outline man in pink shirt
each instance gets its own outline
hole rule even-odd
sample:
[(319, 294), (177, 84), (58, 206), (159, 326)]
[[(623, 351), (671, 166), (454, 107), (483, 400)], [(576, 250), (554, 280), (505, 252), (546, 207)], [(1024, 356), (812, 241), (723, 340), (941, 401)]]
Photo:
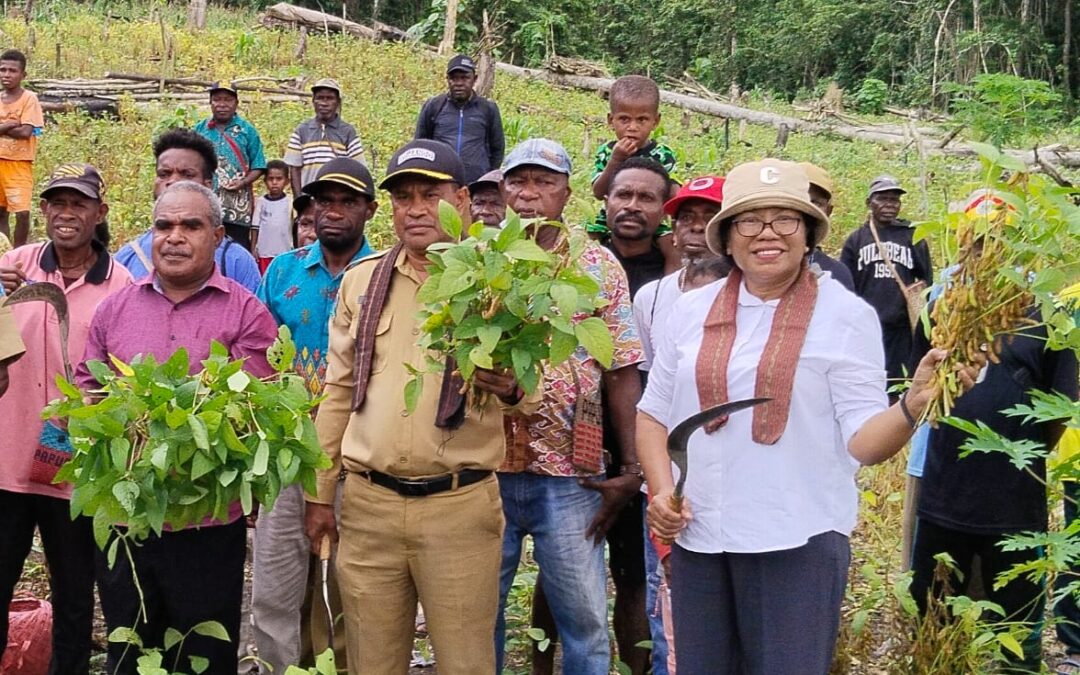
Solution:
[[(99, 387), (85, 364), (90, 359), (108, 363), (110, 354), (128, 363), (136, 354), (153, 355), (161, 363), (181, 347), (187, 348), (193, 374), (201, 369), (201, 360), (208, 358), (212, 339), (226, 346), (232, 359), (245, 358), (245, 371), (259, 378), (273, 373), (265, 354), (277, 335), (277, 325), (266, 307), (246, 288), (222, 275), (215, 263), (215, 251), (224, 234), (221, 203), (208, 187), (186, 180), (165, 188), (154, 208), (152, 231), (152, 274), (106, 299), (93, 317), (84, 357), (76, 372), (77, 383), (86, 392)], [(228, 631), (230, 643), (192, 633), (183, 643), (183, 654), (168, 650), (166, 663), (186, 663), (188, 654), (210, 659), (207, 675), (236, 675), (246, 541), (245, 524), (238, 504), (233, 504), (227, 522), (205, 522), (198, 526), (150, 537), (131, 551), (143, 598), (134, 585), (131, 560), (121, 555), (110, 570), (103, 552), (97, 551), (95, 562), (100, 599), (108, 630), (134, 626), (146, 647), (162, 647), (167, 627), (185, 633), (201, 621), (217, 621)], [(138, 652), (121, 643), (109, 643), (107, 672), (122, 675), (136, 675)], [(140, 617), (140, 602), (146, 613)]]
[[(95, 547), (89, 518), (70, 519), (70, 484), (53, 485), (52, 479), (60, 465), (71, 455), (65, 430), (41, 419), (41, 411), (49, 401), (60, 396), (54, 378), (64, 373), (56, 311), (43, 302), (16, 305), (12, 310), (28, 352), (8, 367), (10, 390), (0, 401), (0, 609), (0, 645), (7, 645), (7, 608), (31, 546), (35, 526), (40, 532), (49, 571), (54, 621), (50, 675), (81, 675), (88, 672), (93, 608), (93, 564)], [(103, 199), (104, 184), (97, 170), (91, 165), (76, 164), (57, 167), (41, 195), (40, 207), (46, 222), (48, 241), (20, 247), (0, 257), (0, 279), (8, 293), (27, 283), (50, 282), (63, 289), (67, 299), (70, 321), (68, 348), (71, 359), (81, 360), (93, 312), (106, 296), (132, 282), (127, 270), (114, 262), (94, 236), (96, 226), (104, 221), (109, 208)]]

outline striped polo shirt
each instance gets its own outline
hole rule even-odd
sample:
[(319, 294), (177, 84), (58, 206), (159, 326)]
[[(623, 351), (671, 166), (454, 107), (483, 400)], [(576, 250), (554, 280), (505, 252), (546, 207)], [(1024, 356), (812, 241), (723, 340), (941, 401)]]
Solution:
[(338, 157), (349, 157), (364, 163), (363, 147), (354, 127), (337, 117), (330, 122), (323, 124), (313, 118), (302, 122), (291, 135), (284, 158), (285, 164), (301, 168), (301, 185), (305, 185), (314, 180), (320, 168), (325, 164)]

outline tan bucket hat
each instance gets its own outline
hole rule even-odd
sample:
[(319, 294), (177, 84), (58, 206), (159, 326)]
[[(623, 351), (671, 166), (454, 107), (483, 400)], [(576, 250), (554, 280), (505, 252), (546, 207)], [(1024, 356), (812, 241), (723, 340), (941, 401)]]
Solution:
[(723, 189), (724, 205), (721, 211), (711, 219), (706, 228), (706, 239), (711, 250), (723, 256), (720, 233), (722, 223), (743, 212), (760, 208), (788, 208), (798, 211), (808, 217), (819, 230), (817, 241), (822, 241), (827, 237), (830, 225), (828, 217), (809, 200), (809, 179), (804, 168), (793, 162), (768, 158), (760, 161), (741, 164), (732, 169), (727, 175)]

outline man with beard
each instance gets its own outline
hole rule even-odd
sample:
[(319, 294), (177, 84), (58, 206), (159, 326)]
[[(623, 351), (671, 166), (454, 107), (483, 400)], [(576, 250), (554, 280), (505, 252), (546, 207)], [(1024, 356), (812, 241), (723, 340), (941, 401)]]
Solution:
[(474, 88), (477, 79), (475, 61), (467, 55), (458, 54), (449, 61), (446, 73), (448, 92), (428, 99), (421, 108), (415, 132), (415, 139), (433, 139), (450, 145), (461, 158), (465, 168), (465, 178), (469, 185), (488, 172), (499, 167), (503, 159), (505, 142), (499, 108), (495, 102), (475, 93)]
[(222, 204), (225, 222), (226, 234), (246, 249), (251, 250), (251, 230), (254, 199), (252, 186), (264, 173), (266, 166), (262, 142), (257, 130), (246, 120), (237, 114), (238, 91), (228, 82), (218, 82), (209, 89), (209, 94), (212, 116), (198, 123), (193, 130), (213, 143), (218, 159), (216, 178), (216, 189)]
[[(277, 335), (277, 326), (264, 305), (240, 284), (223, 276), (214, 263), (215, 250), (224, 235), (220, 200), (209, 188), (187, 180), (168, 187), (155, 204), (153, 224), (153, 274), (103, 300), (91, 323), (83, 362), (76, 369), (76, 381), (85, 393), (101, 388), (85, 363), (94, 359), (108, 364), (113, 356), (127, 363), (138, 354), (151, 355), (161, 364), (182, 347), (188, 351), (191, 374), (200, 372), (214, 340), (223, 345), (233, 360), (244, 359), (244, 371), (259, 379), (273, 374), (265, 354)], [(187, 654), (209, 659), (208, 675), (236, 675), (247, 532), (239, 502), (232, 504), (224, 521), (207, 521), (149, 537), (110, 567), (104, 551), (95, 552), (95, 570), (102, 610), (110, 632), (121, 626), (134, 628), (147, 648), (164, 648), (167, 663), (187, 662)], [(135, 675), (139, 653), (123, 643), (109, 642), (107, 671), (120, 675)], [(218, 621), (228, 633), (228, 642), (189, 632), (202, 621)], [(167, 628), (188, 634), (181, 645), (168, 645)]]
[[(213, 146), (207, 139), (188, 129), (173, 129), (162, 134), (153, 142), (153, 149), (156, 165), (153, 193), (155, 201), (169, 186), (181, 181), (193, 181), (212, 189), (217, 163), (217, 157)], [(251, 254), (225, 234), (216, 248), (214, 259), (223, 276), (235, 280), (250, 291), (255, 293), (260, 281), (259, 266)], [(116, 260), (126, 267), (136, 281), (148, 276), (153, 270), (152, 253), (153, 233), (152, 229), (124, 246), (116, 253)]]
[[(693, 179), (679, 189), (678, 194), (663, 205), (664, 212), (673, 219), (673, 243), (684, 264), (681, 269), (660, 279), (648, 282), (638, 290), (634, 298), (634, 314), (646, 359), (639, 367), (646, 376), (667, 322), (672, 305), (682, 293), (723, 277), (730, 271), (727, 261), (710, 250), (705, 239), (705, 227), (721, 208), (724, 178), (719, 176), (704, 176)], [(652, 674), (667, 675), (674, 647), (668, 641), (658, 599), (666, 601), (660, 571), (660, 560), (668, 554), (669, 548), (655, 543), (647, 535), (644, 542), (645, 567), (647, 583), (646, 606), (652, 643)], [(643, 484), (642, 491), (647, 493), (647, 485)], [(671, 633), (670, 621), (666, 629)]]
[[(365, 166), (353, 159), (340, 158), (323, 165), (313, 182), (303, 187), (313, 204), (317, 242), (273, 258), (257, 294), (280, 325), (288, 326), (296, 345), (295, 370), (305, 379), (312, 397), (321, 395), (326, 374), (329, 325), (344, 272), (349, 265), (373, 253), (364, 235), (365, 226), (377, 209), (373, 179)], [(303, 654), (301, 645), (311, 644), (316, 654), (326, 648), (325, 630), (305, 640), (308, 624), (324, 621), (325, 613), (320, 602), (310, 616), (300, 616), (306, 595), (310, 596), (315, 583), (309, 543), (304, 532), (304, 495), (299, 483), (283, 490), (272, 510), (262, 514), (256, 527), (252, 609), (256, 642), (260, 659), (273, 666), (273, 672), (283, 672), (289, 664), (311, 664), (311, 654)], [(339, 667), (345, 665), (344, 649), (337, 654)], [(336, 626), (335, 635), (344, 638), (343, 626)]]
[[(606, 325), (614, 345), (610, 367), (606, 369), (581, 346), (560, 366), (545, 368), (540, 407), (533, 415), (506, 418), (507, 455), (498, 475), (507, 523), (504, 537), (500, 595), (503, 611), (518, 566), (525, 536), (533, 537), (534, 554), (546, 582), (545, 595), (563, 644), (563, 670), (576, 675), (607, 675), (611, 659), (607, 626), (607, 599), (603, 539), (621, 511), (638, 494), (642, 480), (634, 443), (634, 406), (642, 391), (637, 365), (642, 359), (625, 275), (611, 251), (590, 241), (575, 263), (597, 283), (603, 306), (592, 314)], [(539, 247), (554, 250), (565, 235), (562, 229), (546, 221), (561, 221), (570, 196), (571, 162), (563, 146), (548, 139), (528, 139), (509, 152), (503, 170), (507, 206), (524, 218), (542, 218), (534, 236)], [(607, 479), (601, 431), (605, 416), (610, 417), (622, 455), (617, 477)], [(500, 667), (503, 659), (505, 620), (501, 616), (496, 640)], [(632, 646), (619, 654), (624, 660), (638, 655)], [(654, 187), (662, 181), (649, 171)], [(643, 555), (639, 538), (637, 557)], [(636, 526), (640, 533), (640, 509)]]
[(290, 167), (290, 179), (293, 196), (300, 195), (304, 186), (313, 181), (323, 165), (339, 157), (348, 157), (364, 163), (364, 150), (354, 127), (341, 119), (341, 89), (336, 80), (324, 78), (315, 82), (311, 89), (314, 117), (297, 126), (290, 138), (284, 160)]
[[(40, 533), (48, 568), (53, 612), (51, 675), (85, 675), (89, 669), (93, 612), (94, 556), (95, 546), (89, 517), (70, 518), (71, 485), (51, 482), (58, 468), (71, 457), (71, 447), (64, 429), (41, 418), (41, 411), (50, 400), (62, 397), (55, 378), (64, 374), (60, 335), (55, 311), (45, 302), (29, 302), (11, 308), (20, 331), (14, 337), (33, 348), (8, 368), (12, 393), (0, 400), (0, 512), (0, 609), (0, 645), (8, 645), (8, 606), (32, 544), (35, 527)], [(76, 361), (82, 357), (92, 316), (99, 305), (111, 293), (131, 284), (130, 273), (112, 260), (104, 247), (94, 239), (96, 226), (105, 221), (109, 208), (103, 198), (104, 184), (97, 169), (84, 163), (57, 167), (41, 195), (40, 207), (46, 222), (48, 241), (20, 247), (0, 257), (0, 275), (7, 293), (25, 284), (49, 282), (64, 290), (69, 312), (68, 354)], [(7, 358), (8, 344), (0, 344), (0, 358)]]
[(848, 236), (839, 259), (848, 267), (854, 280), (854, 292), (875, 309), (881, 325), (889, 387), (907, 378), (906, 368), (911, 354), (913, 326), (909, 318), (907, 301), (894, 274), (898, 274), (905, 287), (921, 281), (928, 286), (934, 283), (929, 248), (926, 241), (913, 242), (914, 229), (910, 221), (899, 219), (902, 195), (906, 192), (895, 177), (882, 174), (871, 182), (866, 202), (870, 212), (866, 222)]

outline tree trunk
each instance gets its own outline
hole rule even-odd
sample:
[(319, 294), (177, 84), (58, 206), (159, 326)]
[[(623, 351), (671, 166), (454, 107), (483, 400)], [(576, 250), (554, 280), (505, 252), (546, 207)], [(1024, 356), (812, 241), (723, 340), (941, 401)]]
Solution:
[(456, 28), (459, 0), (447, 0), (446, 17), (443, 37), (438, 49), (438, 53), (443, 56), (449, 56), (453, 54), (455, 49)]
[(1073, 0), (1066, 0), (1064, 4), (1063, 36), (1062, 53), (1062, 77), (1066, 94), (1066, 98), (1071, 98), (1073, 90), (1072, 87), (1071, 64), (1072, 29), (1072, 8)]
[(206, 22), (207, 0), (189, 0), (188, 15), (187, 19), (188, 27), (200, 30), (205, 28)]

